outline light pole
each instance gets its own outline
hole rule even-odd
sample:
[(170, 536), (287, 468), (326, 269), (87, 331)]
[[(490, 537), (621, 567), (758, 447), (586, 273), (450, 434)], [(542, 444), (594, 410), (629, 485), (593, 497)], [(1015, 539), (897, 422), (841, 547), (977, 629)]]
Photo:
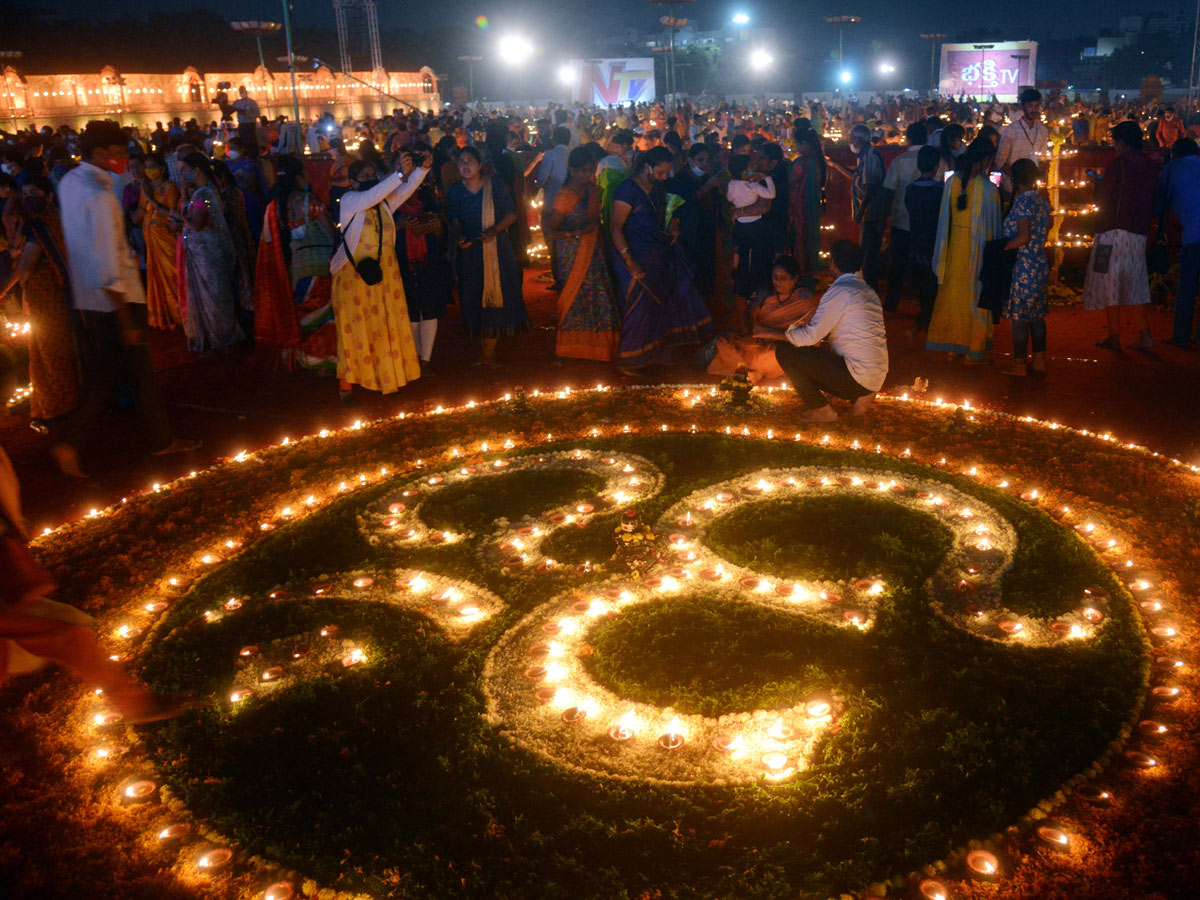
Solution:
[(694, 3), (696, 0), (647, 0), (652, 4), (661, 6), (665, 4), (668, 8), (668, 15), (660, 18), (661, 24), (669, 29), (669, 47), (668, 52), (667, 75), (669, 102), (667, 106), (669, 111), (673, 111), (676, 99), (675, 46), (675, 34), (678, 29), (687, 25), (688, 19), (674, 17), (675, 7), (678, 3), (689, 4)]
[(943, 33), (921, 33), (920, 38), (931, 41), (930, 72), (930, 95), (932, 96), (938, 90), (938, 83), (936, 79), (935, 59), (936, 55), (936, 50), (938, 42), (947, 38), (947, 34)]
[(824, 21), (829, 24), (837, 25), (839, 30), (839, 46), (838, 61), (840, 66), (844, 66), (844, 28), (848, 25), (859, 23), (862, 16), (848, 15), (841, 16), (828, 16), (824, 17)]
[(281, 23), (260, 21), (235, 21), (230, 23), (232, 29), (240, 33), (253, 35), (256, 41), (262, 75), (262, 86), (266, 96), (266, 103), (268, 114), (270, 113), (270, 92), (267, 88), (267, 73), (262, 45), (262, 36), (269, 34), (277, 34), (282, 27)]
[(283, 0), (284, 25), (293, 104), (294, 121), (300, 141), (303, 142), (303, 136), (300, 132), (300, 119), (297, 87), (295, 73), (295, 55), (293, 50), (292, 33), (290, 18), (290, 0)]
[(473, 64), (484, 59), (480, 56), (458, 56), (457, 60), (466, 62), (468, 66), (468, 94), (467, 99), (468, 103), (473, 101)]

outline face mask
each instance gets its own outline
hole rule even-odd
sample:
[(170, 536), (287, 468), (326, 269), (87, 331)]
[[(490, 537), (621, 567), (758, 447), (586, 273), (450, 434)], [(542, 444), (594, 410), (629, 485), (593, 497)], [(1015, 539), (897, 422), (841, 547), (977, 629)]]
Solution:
[(236, 160), (240, 158), (241, 154), (239, 151), (233, 150), (229, 150), (227, 153), (229, 160)]
[(24, 198), (22, 202), (25, 208), (31, 215), (36, 216), (40, 215), (47, 208), (47, 202), (45, 198)]
[(705, 173), (699, 168), (695, 166), (691, 166), (692, 170), (697, 177), (703, 177)]
[(151, 167), (146, 167), (145, 172), (146, 176), (152, 180), (156, 180), (161, 177), (163, 173), (162, 169)]
[(9, 163), (0, 164), (0, 171), (2, 171), (6, 174), (10, 174), (11, 176), (14, 166)]
[(183, 180), (188, 183), (193, 183), (195, 180), (195, 171), (191, 170), (182, 174)]
[(128, 162), (128, 158), (113, 158), (111, 157), (107, 159), (106, 168), (111, 172), (118, 175), (123, 174), (127, 170)]

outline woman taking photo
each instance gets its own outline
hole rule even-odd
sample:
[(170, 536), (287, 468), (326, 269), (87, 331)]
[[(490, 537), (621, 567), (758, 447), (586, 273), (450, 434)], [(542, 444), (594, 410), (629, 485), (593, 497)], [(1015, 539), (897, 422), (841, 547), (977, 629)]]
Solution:
[(394, 212), (418, 189), (428, 173), (431, 158), (427, 157), (424, 165), (407, 178), (396, 172), (380, 180), (376, 163), (364, 160), (353, 163), (348, 172), (353, 189), (342, 196), (339, 207), (341, 240), (330, 266), (333, 277), (332, 297), (337, 333), (337, 369), (343, 402), (351, 402), (351, 384), (385, 393), (392, 393), (421, 374), (406, 303), (404, 287), (396, 256)]
[(147, 276), (146, 294), (148, 321), (152, 327), (172, 329), (181, 322), (178, 288), (177, 250), (179, 227), (170, 215), (178, 210), (180, 197), (179, 188), (167, 176), (166, 164), (161, 154), (153, 153), (146, 158), (144, 170), (145, 177), (141, 185), (142, 197), (140, 209), (133, 219), (142, 226), (146, 248)]
[[(1009, 295), (1002, 314), (1011, 321), (1013, 345), (1013, 365), (1003, 374), (1025, 376), (1029, 368), (1038, 373), (1046, 372), (1046, 317), (1049, 311), (1047, 294), (1048, 266), (1045, 250), (1050, 218), (1049, 204), (1036, 192), (1038, 169), (1035, 161), (1025, 158), (1013, 162), (1010, 175), (1016, 200), (1004, 221), (1003, 236), (1009, 239), (1004, 249), (1018, 251)], [(1026, 355), (1032, 337), (1032, 362), (1027, 362)]]
[(666, 147), (655, 147), (635, 157), (631, 176), (614, 191), (612, 219), (610, 228), (621, 307), (621, 330), (616, 362), (619, 369), (628, 375), (645, 366), (670, 362), (673, 347), (701, 343), (711, 330), (711, 319), (673, 235), (665, 230), (666, 199), (664, 185), (671, 174), (673, 156)]
[(481, 153), (468, 145), (458, 150), (457, 161), (460, 180), (451, 185), (447, 194), (448, 218), (459, 227), (458, 259), (461, 314), (469, 334), (481, 342), (481, 357), (472, 364), (498, 368), (496, 350), (498, 339), (527, 329), (528, 321), (522, 294), (522, 276), (507, 229), (515, 222), (517, 214), (511, 196), (499, 179), (484, 177), (481, 165)]
[(992, 312), (977, 307), (980, 294), (979, 275), (985, 244), (999, 235), (1001, 225), (999, 191), (989, 178), (995, 147), (987, 137), (978, 137), (957, 161), (957, 168), (943, 195), (933, 262), (939, 288), (927, 334), (926, 349), (950, 353), (952, 360), (962, 355), (967, 365), (987, 364), (993, 329)]
[(610, 362), (615, 358), (620, 328), (615, 295), (604, 258), (600, 236), (601, 192), (595, 181), (596, 163), (591, 152), (586, 147), (577, 147), (568, 156), (568, 178), (555, 197), (554, 206), (547, 218), (546, 240), (556, 240), (558, 258), (566, 279), (558, 300), (558, 320), (556, 355), (561, 358), (587, 359)]
[(183, 271), (180, 278), (181, 305), (189, 349), (199, 352), (230, 349), (246, 338), (238, 321), (239, 273), (238, 262), (213, 179), (210, 161), (199, 153), (190, 153), (180, 164), (181, 175), (190, 192), (184, 202), (183, 221)]
[[(451, 289), (451, 279), (445, 241), (445, 227), (441, 217), (436, 189), (429, 177), (395, 212), (396, 237), (395, 250), (404, 286), (410, 322), (422, 373), (427, 371), (438, 328), (438, 320), (445, 315)], [(401, 150), (397, 156), (398, 171), (407, 179), (417, 168), (416, 157), (423, 161), (433, 156), (433, 150), (425, 145), (417, 145), (411, 150)]]

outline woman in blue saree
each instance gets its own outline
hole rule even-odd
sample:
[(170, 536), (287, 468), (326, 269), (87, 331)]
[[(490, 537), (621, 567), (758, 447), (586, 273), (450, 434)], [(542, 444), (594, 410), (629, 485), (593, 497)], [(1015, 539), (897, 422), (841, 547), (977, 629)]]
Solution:
[(619, 185), (614, 193), (611, 232), (614, 254), (614, 267), (619, 285), (622, 323), (615, 365), (627, 374), (649, 365), (669, 363), (673, 347), (699, 344), (710, 335), (712, 322), (706, 307), (695, 285), (690, 267), (673, 235), (664, 230), (666, 215), (665, 181), (670, 177), (674, 158), (669, 150), (658, 146), (636, 157), (631, 177)]

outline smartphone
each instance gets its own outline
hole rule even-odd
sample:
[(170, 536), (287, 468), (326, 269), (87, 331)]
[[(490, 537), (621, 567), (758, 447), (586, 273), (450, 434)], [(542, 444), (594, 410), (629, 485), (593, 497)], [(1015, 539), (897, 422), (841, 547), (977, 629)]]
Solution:
[(1086, 170), (1085, 174), (1089, 177), (1093, 179), (1099, 179), (1101, 176), (1093, 169), (1090, 168)]
[(996, 187), (1000, 187), (1003, 175), (1002, 171), (996, 170), (989, 173), (989, 178)]

